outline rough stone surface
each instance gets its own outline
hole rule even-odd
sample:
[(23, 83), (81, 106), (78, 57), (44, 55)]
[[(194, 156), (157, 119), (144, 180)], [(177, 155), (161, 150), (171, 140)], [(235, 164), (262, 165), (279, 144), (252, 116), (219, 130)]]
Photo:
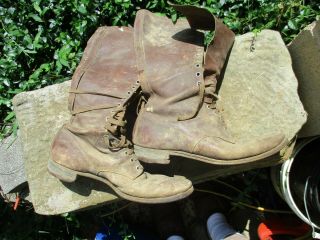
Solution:
[(297, 37), (288, 45), (288, 48), (292, 57), (293, 67), (294, 70), (299, 82), (299, 93), (302, 102), (308, 114), (308, 119), (306, 124), (304, 125), (299, 134), (300, 137), (306, 137), (318, 135), (320, 134), (320, 21), (312, 23), (299, 33)]
[(26, 181), (26, 177), (24, 167), (24, 162), (22, 145), (20, 136), (11, 136), (1, 141), (0, 142), (0, 185), (4, 193), (6, 194), (18, 186)]
[[(218, 105), (225, 117), (227, 125), (238, 139), (257, 138), (274, 131), (283, 131), (290, 139), (296, 134), (306, 120), (306, 115), (297, 94), (297, 81), (292, 70), (290, 56), (279, 34), (273, 31), (264, 31), (256, 37), (254, 53), (249, 51), (253, 35), (247, 34), (236, 38), (223, 83), (220, 90), (221, 100), (219, 100)], [(71, 185), (64, 185), (48, 173), (46, 167), (49, 156), (50, 144), (56, 131), (70, 118), (67, 108), (68, 89), (70, 82), (66, 82), (28, 93), (21, 93), (14, 98), (14, 105), (21, 131), (26, 159), (26, 168), (31, 194), (36, 212), (44, 214), (56, 214), (96, 205), (117, 198), (105, 186), (83, 179)], [(287, 158), (291, 152), (294, 143), (286, 151), (255, 163), (227, 167), (210, 165), (195, 161), (181, 158), (175, 158), (170, 165), (145, 165), (148, 170), (169, 175), (183, 175), (191, 179), (195, 183), (222, 176), (240, 172), (260, 167), (265, 167), (277, 164)]]
[(227, 126), (237, 140), (241, 141), (260, 138), (266, 135), (276, 132), (281, 132), (285, 134), (288, 139), (292, 139), (297, 133), (306, 121), (307, 116), (298, 95), (298, 82), (293, 71), (291, 59), (290, 55), (279, 33), (271, 30), (264, 30), (255, 37), (253, 33), (248, 33), (237, 37), (232, 50), (221, 87), (219, 93), (220, 99), (217, 103), (219, 109), (224, 117)]
[(50, 154), (50, 146), (54, 136), (59, 128), (70, 119), (70, 115), (67, 106), (68, 92), (70, 81), (64, 83), (51, 86), (35, 91), (22, 93), (14, 97), (13, 101), (16, 114), (20, 129), (25, 159), (25, 166), (27, 178), (29, 185), (32, 201), (36, 212), (40, 214), (58, 214), (92, 206), (116, 199), (111, 190), (95, 182), (82, 179), (73, 184), (65, 185), (56, 178), (49, 174), (47, 170), (47, 164)]

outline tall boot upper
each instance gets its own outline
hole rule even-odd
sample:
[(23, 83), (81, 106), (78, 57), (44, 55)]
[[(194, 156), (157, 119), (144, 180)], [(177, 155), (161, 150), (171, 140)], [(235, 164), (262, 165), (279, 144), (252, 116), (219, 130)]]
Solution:
[[(237, 142), (229, 133), (221, 115), (214, 106), (217, 99), (216, 86), (234, 40), (234, 34), (218, 19), (202, 8), (193, 7), (175, 6), (175, 8), (185, 14), (188, 19), (179, 19), (174, 25), (169, 18), (155, 15), (145, 10), (139, 11), (135, 22), (134, 37), (139, 76), (143, 92), (149, 97), (147, 102), (141, 110), (135, 125), (133, 140), (135, 144), (143, 148), (153, 150), (167, 150), (170, 155), (176, 155), (205, 160), (210, 163), (210, 159), (221, 160), (221, 164), (225, 164), (225, 160), (232, 164), (232, 160), (255, 161), (278, 152), (286, 143), (284, 135), (279, 133), (251, 142)], [(213, 40), (205, 48), (203, 31), (197, 29), (211, 30), (215, 31)], [(160, 27), (162, 31), (156, 31)]]

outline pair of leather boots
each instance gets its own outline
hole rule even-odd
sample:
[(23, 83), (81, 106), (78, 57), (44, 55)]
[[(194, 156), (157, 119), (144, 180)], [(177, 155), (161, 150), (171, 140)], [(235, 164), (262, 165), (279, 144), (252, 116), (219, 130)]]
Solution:
[[(146, 10), (138, 11), (133, 28), (127, 27), (100, 27), (89, 40), (82, 59), (73, 76), (69, 98), (69, 108), (72, 114), (70, 122), (62, 127), (53, 141), (48, 169), (50, 173), (65, 182), (74, 182), (78, 175), (102, 181), (113, 189), (120, 197), (133, 201), (147, 203), (163, 203), (181, 199), (191, 194), (193, 190), (192, 182), (182, 176), (170, 176), (146, 173), (138, 160), (148, 163), (169, 164), (171, 156), (180, 156), (217, 165), (249, 164), (274, 154), (281, 150), (287, 143), (285, 136), (281, 134), (265, 137), (258, 141), (243, 143), (236, 143), (228, 132), (219, 113), (215, 108), (216, 85), (234, 40), (234, 33), (208, 11), (199, 7), (172, 5), (187, 18), (179, 19), (175, 25), (168, 18), (156, 15)], [(139, 102), (139, 111), (132, 131), (127, 131), (130, 127), (127, 122), (134, 103)], [(214, 37), (205, 50), (203, 30), (214, 30)], [(128, 136), (132, 136), (133, 145)]]

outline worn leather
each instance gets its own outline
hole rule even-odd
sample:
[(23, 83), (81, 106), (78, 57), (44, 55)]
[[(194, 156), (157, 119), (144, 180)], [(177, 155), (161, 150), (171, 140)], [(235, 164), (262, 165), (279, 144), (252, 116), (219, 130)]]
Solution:
[(170, 197), (170, 201), (180, 194), (192, 189), (192, 183), (184, 177), (170, 177), (162, 175), (154, 175), (144, 172), (143, 168), (134, 154), (131, 143), (126, 137), (126, 123), (125, 114), (127, 109), (139, 90), (139, 85), (133, 41), (133, 33), (132, 28), (124, 27), (100, 27), (90, 39), (84, 52), (82, 59), (73, 76), (71, 86), (69, 100), (69, 109), (72, 114), (71, 120), (57, 134), (52, 144), (52, 159), (54, 163), (74, 171), (100, 177), (108, 181), (121, 192), (136, 198), (141, 202), (155, 198), (155, 202), (163, 202), (163, 198)]
[[(286, 141), (281, 133), (263, 137), (257, 141), (247, 142), (236, 142), (227, 130), (222, 117), (215, 107), (216, 93), (216, 84), (234, 40), (234, 34), (219, 20), (206, 10), (202, 8), (187, 6), (173, 6), (186, 15), (187, 19), (180, 19), (174, 25), (169, 18), (158, 16), (146, 10), (139, 11), (136, 18), (134, 27), (135, 47), (141, 85), (143, 93), (149, 97), (148, 101), (141, 109), (134, 127), (133, 138), (134, 145), (147, 149), (166, 150), (172, 155), (187, 156), (197, 160), (203, 157), (217, 160), (221, 160), (221, 164), (231, 163), (235, 160), (244, 160), (240, 163), (260, 160), (279, 151)], [(214, 38), (209, 44), (205, 53), (204, 46), (204, 33), (197, 29), (210, 30), (215, 30)]]

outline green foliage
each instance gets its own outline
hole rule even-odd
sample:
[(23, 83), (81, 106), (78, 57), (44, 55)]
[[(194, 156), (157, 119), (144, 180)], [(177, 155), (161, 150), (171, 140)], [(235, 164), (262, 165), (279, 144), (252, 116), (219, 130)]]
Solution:
[[(13, 203), (5, 202), (2, 196), (6, 196), (1, 191), (0, 200), (0, 214), (2, 221), (0, 221), (0, 239), (21, 240), (21, 239), (28, 240), (42, 239), (55, 240), (71, 240), (94, 239), (97, 232), (102, 231), (102, 230), (108, 233), (112, 227), (113, 231), (113, 234), (118, 234), (124, 240), (132, 240), (137, 239), (126, 223), (124, 218), (118, 210), (121, 208), (122, 203), (115, 203), (88, 211), (66, 213), (61, 215), (51, 216), (40, 215), (34, 212), (32, 208), (32, 204), (26, 201), (22, 200), (16, 210), (13, 209)], [(106, 213), (108, 213), (107, 217), (101, 216)]]
[[(80, 60), (82, 53), (87, 41), (99, 25), (133, 25), (134, 17), (138, 9), (145, 8), (169, 16), (174, 22), (180, 16), (163, 0), (153, 0), (149, 1), (139, 0), (112, 0), (108, 1), (100, 0), (22, 0), (16, 1), (2, 0), (0, 6), (0, 117), (0, 139), (18, 128), (14, 122), (15, 117), (12, 111), (12, 105), (11, 100), (14, 95), (23, 91), (34, 90), (52, 84), (64, 81), (71, 78), (72, 74)], [(207, 8), (213, 13), (219, 17), (234, 31), (239, 34), (251, 31), (257, 32), (262, 29), (269, 28), (281, 31), (284, 41), (289, 42), (304, 26), (319, 18), (320, 8), (317, 0), (302, 1), (298, 0), (176, 0), (175, 3), (200, 5)]]
[(79, 235), (79, 230), (74, 227), (69, 223), (70, 227), (67, 230), (67, 220), (65, 220), (61, 217), (57, 216), (49, 216), (51, 217), (36, 214), (32, 209), (32, 205), (30, 203), (22, 202), (16, 211), (13, 210), (13, 204), (11, 203), (4, 202), (0, 196), (0, 209), (1, 217), (2, 221), (0, 221), (0, 239), (20, 240), (22, 239), (26, 240), (43, 239), (54, 240), (71, 239), (75, 239), (74, 236)]
[(118, 212), (119, 206), (117, 203), (109, 204), (109, 208), (112, 209), (112, 214), (107, 213), (109, 214), (107, 216), (103, 217), (104, 225), (104, 229), (102, 230), (108, 230), (107, 234), (111, 228), (117, 229), (117, 234), (124, 240), (135, 240), (136, 238), (133, 232), (131, 231), (122, 214)]

